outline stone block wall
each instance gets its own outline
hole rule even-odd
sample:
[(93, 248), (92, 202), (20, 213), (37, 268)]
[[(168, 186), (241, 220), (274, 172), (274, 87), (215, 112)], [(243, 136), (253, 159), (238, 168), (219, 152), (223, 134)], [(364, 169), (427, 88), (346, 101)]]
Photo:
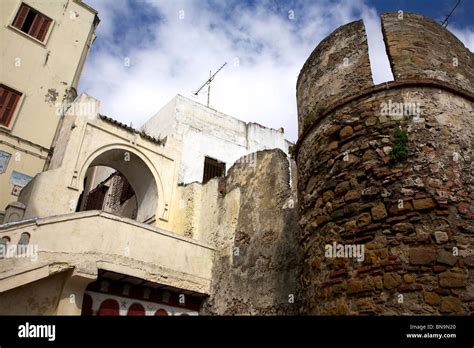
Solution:
[(363, 22), (359, 20), (345, 25), (337, 29), (317, 46), (304, 65), (298, 78), (297, 87), (299, 133), (300, 135), (314, 122), (318, 119), (326, 108), (344, 95), (346, 96), (354, 94), (359, 90), (373, 85), (369, 61), (367, 39)]
[[(227, 177), (219, 179), (218, 193), (203, 191), (203, 201), (210, 210), (218, 212), (214, 226), (207, 225), (207, 229), (215, 230), (212, 243), (217, 247), (213, 266), (210, 296), (203, 306), (202, 314), (233, 315), (278, 315), (298, 314), (300, 299), (297, 287), (300, 272), (301, 258), (297, 236), (298, 227), (296, 195), (296, 188), (290, 185), (290, 177), (289, 162), (285, 153), (280, 150), (265, 150), (253, 154), (236, 163), (229, 171)], [(210, 214), (203, 208), (203, 219)], [(213, 179), (205, 185), (215, 187)]]
[(438, 23), (431, 19), (417, 14), (409, 13), (383, 13), (382, 18), (382, 30), (395, 80), (412, 78), (416, 79), (425, 78), (434, 78), (447, 82), (470, 92), (474, 92), (474, 86), (472, 82), (474, 78), (473, 59), (473, 54), (465, 47), (461, 41), (448, 30), (443, 30)]
[[(344, 89), (337, 93), (340, 103), (329, 106), (320, 113), (325, 116), (315, 120), (303, 109), (309, 105), (317, 105), (321, 100), (305, 100), (312, 97), (298, 90), (299, 127), (306, 129), (296, 145), (300, 234), (298, 239), (303, 250), (303, 268), (300, 280), (303, 302), (299, 313), (325, 315), (474, 314), (474, 251), (473, 128), (473, 95), (462, 82), (461, 75), (468, 79), (472, 87), (472, 64), (452, 74), (446, 73), (450, 87), (435, 75), (425, 76), (429, 83), (404, 83), (405, 78), (413, 79), (424, 69), (422, 61), (414, 65), (406, 64), (406, 53), (400, 53), (409, 48), (412, 57), (424, 57), (426, 63), (438, 56), (434, 46), (430, 54), (418, 45), (404, 43), (403, 37), (410, 41), (436, 35), (440, 38), (449, 36), (443, 28), (420, 16), (407, 16), (407, 33), (393, 41), (402, 25), (393, 24), (393, 14), (383, 16), (384, 34), (392, 67), (398, 67), (394, 75), (397, 81), (359, 91), (357, 95), (348, 98)], [(328, 255), (326, 246), (334, 244), (345, 246), (364, 246), (363, 261), (346, 255)], [(298, 81), (307, 81), (307, 88), (319, 90), (332, 88), (303, 68)], [(336, 49), (324, 43), (314, 51), (322, 56)], [(354, 34), (347, 26), (336, 30), (337, 37), (350, 37)], [(393, 149), (399, 150), (407, 151), (407, 157), (395, 161)], [(354, 70), (354, 81), (365, 80), (366, 71)], [(400, 130), (407, 138), (402, 147), (396, 137)], [(457, 45), (458, 57), (471, 55)], [(412, 106), (400, 114), (397, 109)], [(471, 64), (472, 60), (463, 60), (463, 64)]]

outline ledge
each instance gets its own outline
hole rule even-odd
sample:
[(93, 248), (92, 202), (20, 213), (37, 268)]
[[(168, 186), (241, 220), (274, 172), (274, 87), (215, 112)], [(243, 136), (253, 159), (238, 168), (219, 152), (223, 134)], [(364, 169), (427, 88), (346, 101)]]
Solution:
[(467, 99), (468, 100), (474, 103), (474, 94), (470, 92), (443, 81), (434, 79), (404, 79), (406, 80), (401, 80), (386, 82), (361, 90), (359, 93), (346, 97), (344, 97), (338, 101), (328, 106), (325, 111), (318, 115), (311, 125), (307, 128), (299, 138), (295, 146), (295, 161), (298, 161), (299, 148), (309, 134), (318, 126), (320, 122), (337, 109), (343, 107), (352, 102), (373, 94), (388, 90), (392, 90), (410, 87), (424, 87), (444, 90)]
[(116, 221), (143, 229), (172, 238), (208, 249), (214, 251), (215, 249), (208, 244), (198, 240), (183, 236), (167, 230), (143, 223), (127, 218), (120, 217), (107, 212), (95, 210), (93, 211), (87, 211), (68, 214), (58, 215), (41, 218), (38, 217), (20, 221), (0, 225), (0, 232), (7, 232), (12, 229), (16, 229), (20, 227), (25, 227), (33, 225), (40, 226), (44, 225), (60, 223), (65, 221), (69, 221), (85, 219), (96, 217)]

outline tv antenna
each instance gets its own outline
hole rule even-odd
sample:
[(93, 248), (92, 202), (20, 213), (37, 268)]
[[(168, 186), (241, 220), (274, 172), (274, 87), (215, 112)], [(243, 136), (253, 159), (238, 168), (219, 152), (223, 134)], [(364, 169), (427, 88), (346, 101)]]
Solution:
[(442, 26), (445, 28), (448, 26), (448, 21), (451, 16), (458, 6), (460, 4), (461, 0), (458, 0), (457, 2), (451, 11), (445, 18), (442, 22), (441, 25)]
[(207, 107), (209, 107), (210, 92), (211, 84), (214, 78), (220, 70), (222, 70), (227, 63), (226, 61), (213, 75), (211, 70), (209, 74), (209, 78), (194, 94), (196, 97), (202, 89), (207, 85), (208, 86), (207, 103)]

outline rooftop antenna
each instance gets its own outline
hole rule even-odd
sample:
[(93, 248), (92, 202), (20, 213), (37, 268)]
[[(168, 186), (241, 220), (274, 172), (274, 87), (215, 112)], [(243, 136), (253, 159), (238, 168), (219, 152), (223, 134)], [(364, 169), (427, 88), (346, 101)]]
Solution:
[(451, 16), (458, 6), (460, 4), (461, 0), (458, 0), (454, 7), (451, 11), (442, 22), (441, 25), (442, 26), (445, 28), (448, 26), (448, 21)]
[(211, 83), (218, 72), (223, 69), (223, 68), (227, 63), (226, 61), (213, 75), (211, 70), (209, 74), (209, 78), (194, 94), (196, 97), (200, 91), (207, 85), (208, 86), (207, 103), (207, 107), (209, 107), (209, 103), (210, 93)]

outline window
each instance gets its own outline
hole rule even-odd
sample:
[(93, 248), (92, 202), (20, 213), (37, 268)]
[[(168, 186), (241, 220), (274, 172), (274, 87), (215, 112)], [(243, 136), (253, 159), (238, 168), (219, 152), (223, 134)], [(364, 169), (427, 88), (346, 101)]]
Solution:
[(18, 243), (18, 245), (28, 245), (29, 243), (30, 238), (30, 234), (26, 232), (23, 232), (20, 237), (20, 239)]
[(0, 84), (0, 125), (8, 127), (14, 113), (15, 109), (22, 94), (12, 89)]
[(225, 175), (225, 163), (221, 162), (218, 161), (208, 157), (205, 157), (204, 168), (203, 180), (203, 184), (215, 177), (221, 177)]
[(7, 253), (7, 247), (10, 242), (10, 238), (6, 236), (1, 238), (0, 239), (0, 259), (2, 259), (6, 257)]
[(137, 303), (133, 303), (129, 308), (127, 314), (127, 316), (145, 316), (145, 309), (141, 304)]
[(84, 211), (85, 210), (102, 210), (105, 197), (108, 190), (108, 187), (104, 185), (97, 187), (89, 193), (86, 199), (86, 203)]
[(25, 33), (29, 35), (42, 42), (44, 41), (50, 25), (52, 21), (51, 19), (38, 12), (32, 8), (24, 4), (22, 4), (13, 22), (13, 26)]
[(101, 303), (101, 304), (97, 313), (98, 316), (119, 316), (119, 305), (117, 301), (112, 299), (108, 299)]

